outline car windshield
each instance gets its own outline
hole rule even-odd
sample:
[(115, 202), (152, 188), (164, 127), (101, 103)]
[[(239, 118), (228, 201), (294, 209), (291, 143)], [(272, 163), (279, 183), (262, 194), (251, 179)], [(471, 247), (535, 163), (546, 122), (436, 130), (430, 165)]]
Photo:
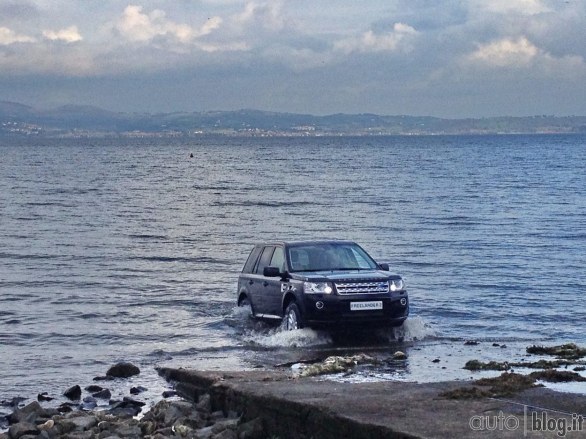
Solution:
[(287, 255), (290, 267), (292, 272), (325, 271), (373, 269), (377, 268), (376, 262), (360, 247), (356, 244), (352, 243), (317, 243), (313, 244), (296, 245), (289, 247), (287, 251)]

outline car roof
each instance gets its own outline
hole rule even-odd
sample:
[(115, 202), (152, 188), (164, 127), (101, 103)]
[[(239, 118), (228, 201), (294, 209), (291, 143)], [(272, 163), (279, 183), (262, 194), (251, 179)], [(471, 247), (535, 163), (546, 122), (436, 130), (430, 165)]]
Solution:
[(345, 240), (338, 240), (332, 239), (334, 240), (315, 240), (293, 241), (272, 241), (257, 243), (256, 246), (279, 245), (290, 247), (295, 246), (319, 245), (328, 244), (355, 244), (355, 241)]

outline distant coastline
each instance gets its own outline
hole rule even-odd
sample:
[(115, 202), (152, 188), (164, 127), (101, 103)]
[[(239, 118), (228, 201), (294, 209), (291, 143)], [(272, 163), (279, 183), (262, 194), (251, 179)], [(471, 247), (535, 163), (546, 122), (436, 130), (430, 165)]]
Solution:
[(501, 117), (449, 119), (426, 116), (410, 116), (404, 115), (388, 116), (372, 114), (338, 114), (319, 116), (305, 114), (279, 113), (254, 110), (161, 113), (157, 114), (141, 113), (117, 113), (90, 106), (69, 105), (49, 110), (35, 108), (17, 103), (0, 101), (0, 137), (96, 138), (118, 137), (129, 138), (199, 137), (205, 135), (256, 137), (342, 136), (427, 135), (480, 135), (503, 134), (565, 134), (586, 133), (586, 116), (567, 116), (563, 117), (546, 115), (519, 117)]

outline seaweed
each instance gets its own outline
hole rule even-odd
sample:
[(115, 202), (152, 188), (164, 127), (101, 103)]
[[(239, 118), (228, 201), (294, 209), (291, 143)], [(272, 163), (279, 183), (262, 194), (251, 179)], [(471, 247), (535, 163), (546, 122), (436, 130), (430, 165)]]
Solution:
[(462, 387), (454, 390), (443, 392), (438, 396), (448, 399), (457, 399), (455, 400), (464, 399), (479, 399), (491, 396), (490, 392), (484, 389), (481, 389), (477, 387)]
[(464, 369), (471, 370), (471, 371), (488, 370), (505, 371), (509, 369), (510, 365), (506, 362), (499, 362), (491, 361), (487, 363), (482, 362), (478, 360), (470, 360), (465, 364)]
[(332, 356), (327, 358), (321, 363), (312, 364), (302, 369), (298, 376), (306, 377), (327, 374), (332, 374), (336, 373), (347, 372), (357, 365), (362, 364), (376, 364), (377, 360), (374, 358), (364, 354), (358, 354), (350, 357)]
[(565, 366), (580, 364), (574, 360), (547, 360), (541, 359), (534, 362), (528, 362), (524, 361), (518, 362), (498, 362), (494, 361), (486, 362), (482, 362), (478, 360), (470, 360), (465, 364), (464, 369), (475, 371), (483, 371), (487, 370), (502, 371), (506, 371), (512, 368), (544, 369), (554, 369)]
[(534, 345), (529, 347), (525, 350), (530, 354), (543, 355), (547, 355), (556, 356), (557, 358), (571, 360), (576, 360), (586, 356), (586, 348), (581, 348), (574, 343), (569, 343), (561, 345), (547, 347)]
[[(475, 387), (465, 387), (441, 393), (439, 396), (449, 399), (478, 399), (488, 397), (497, 397), (510, 396), (533, 387), (542, 387), (542, 385), (536, 383), (537, 379), (530, 376), (515, 373), (505, 372), (499, 376), (492, 378), (485, 378), (474, 381)], [(483, 387), (488, 387), (488, 389), (482, 388)]]
[(586, 378), (579, 374), (575, 372), (567, 371), (561, 371), (550, 369), (547, 370), (532, 372), (529, 376), (538, 380), (557, 383), (562, 382), (579, 382), (586, 381)]

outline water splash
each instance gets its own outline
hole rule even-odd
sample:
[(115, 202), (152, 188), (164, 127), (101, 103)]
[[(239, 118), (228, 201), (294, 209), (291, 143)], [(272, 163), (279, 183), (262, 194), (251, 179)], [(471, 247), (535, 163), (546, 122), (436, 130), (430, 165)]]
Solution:
[(406, 320), (401, 327), (388, 329), (389, 330), (380, 330), (389, 340), (410, 341), (419, 341), (428, 338), (432, 338), (437, 336), (435, 329), (420, 316), (414, 316), (416, 317), (411, 317)]
[(317, 331), (307, 328), (290, 331), (286, 331), (279, 327), (272, 329), (265, 333), (261, 332), (253, 331), (247, 334), (244, 338), (247, 343), (267, 347), (305, 347), (325, 345), (331, 344), (332, 340), (329, 334), (323, 331)]

